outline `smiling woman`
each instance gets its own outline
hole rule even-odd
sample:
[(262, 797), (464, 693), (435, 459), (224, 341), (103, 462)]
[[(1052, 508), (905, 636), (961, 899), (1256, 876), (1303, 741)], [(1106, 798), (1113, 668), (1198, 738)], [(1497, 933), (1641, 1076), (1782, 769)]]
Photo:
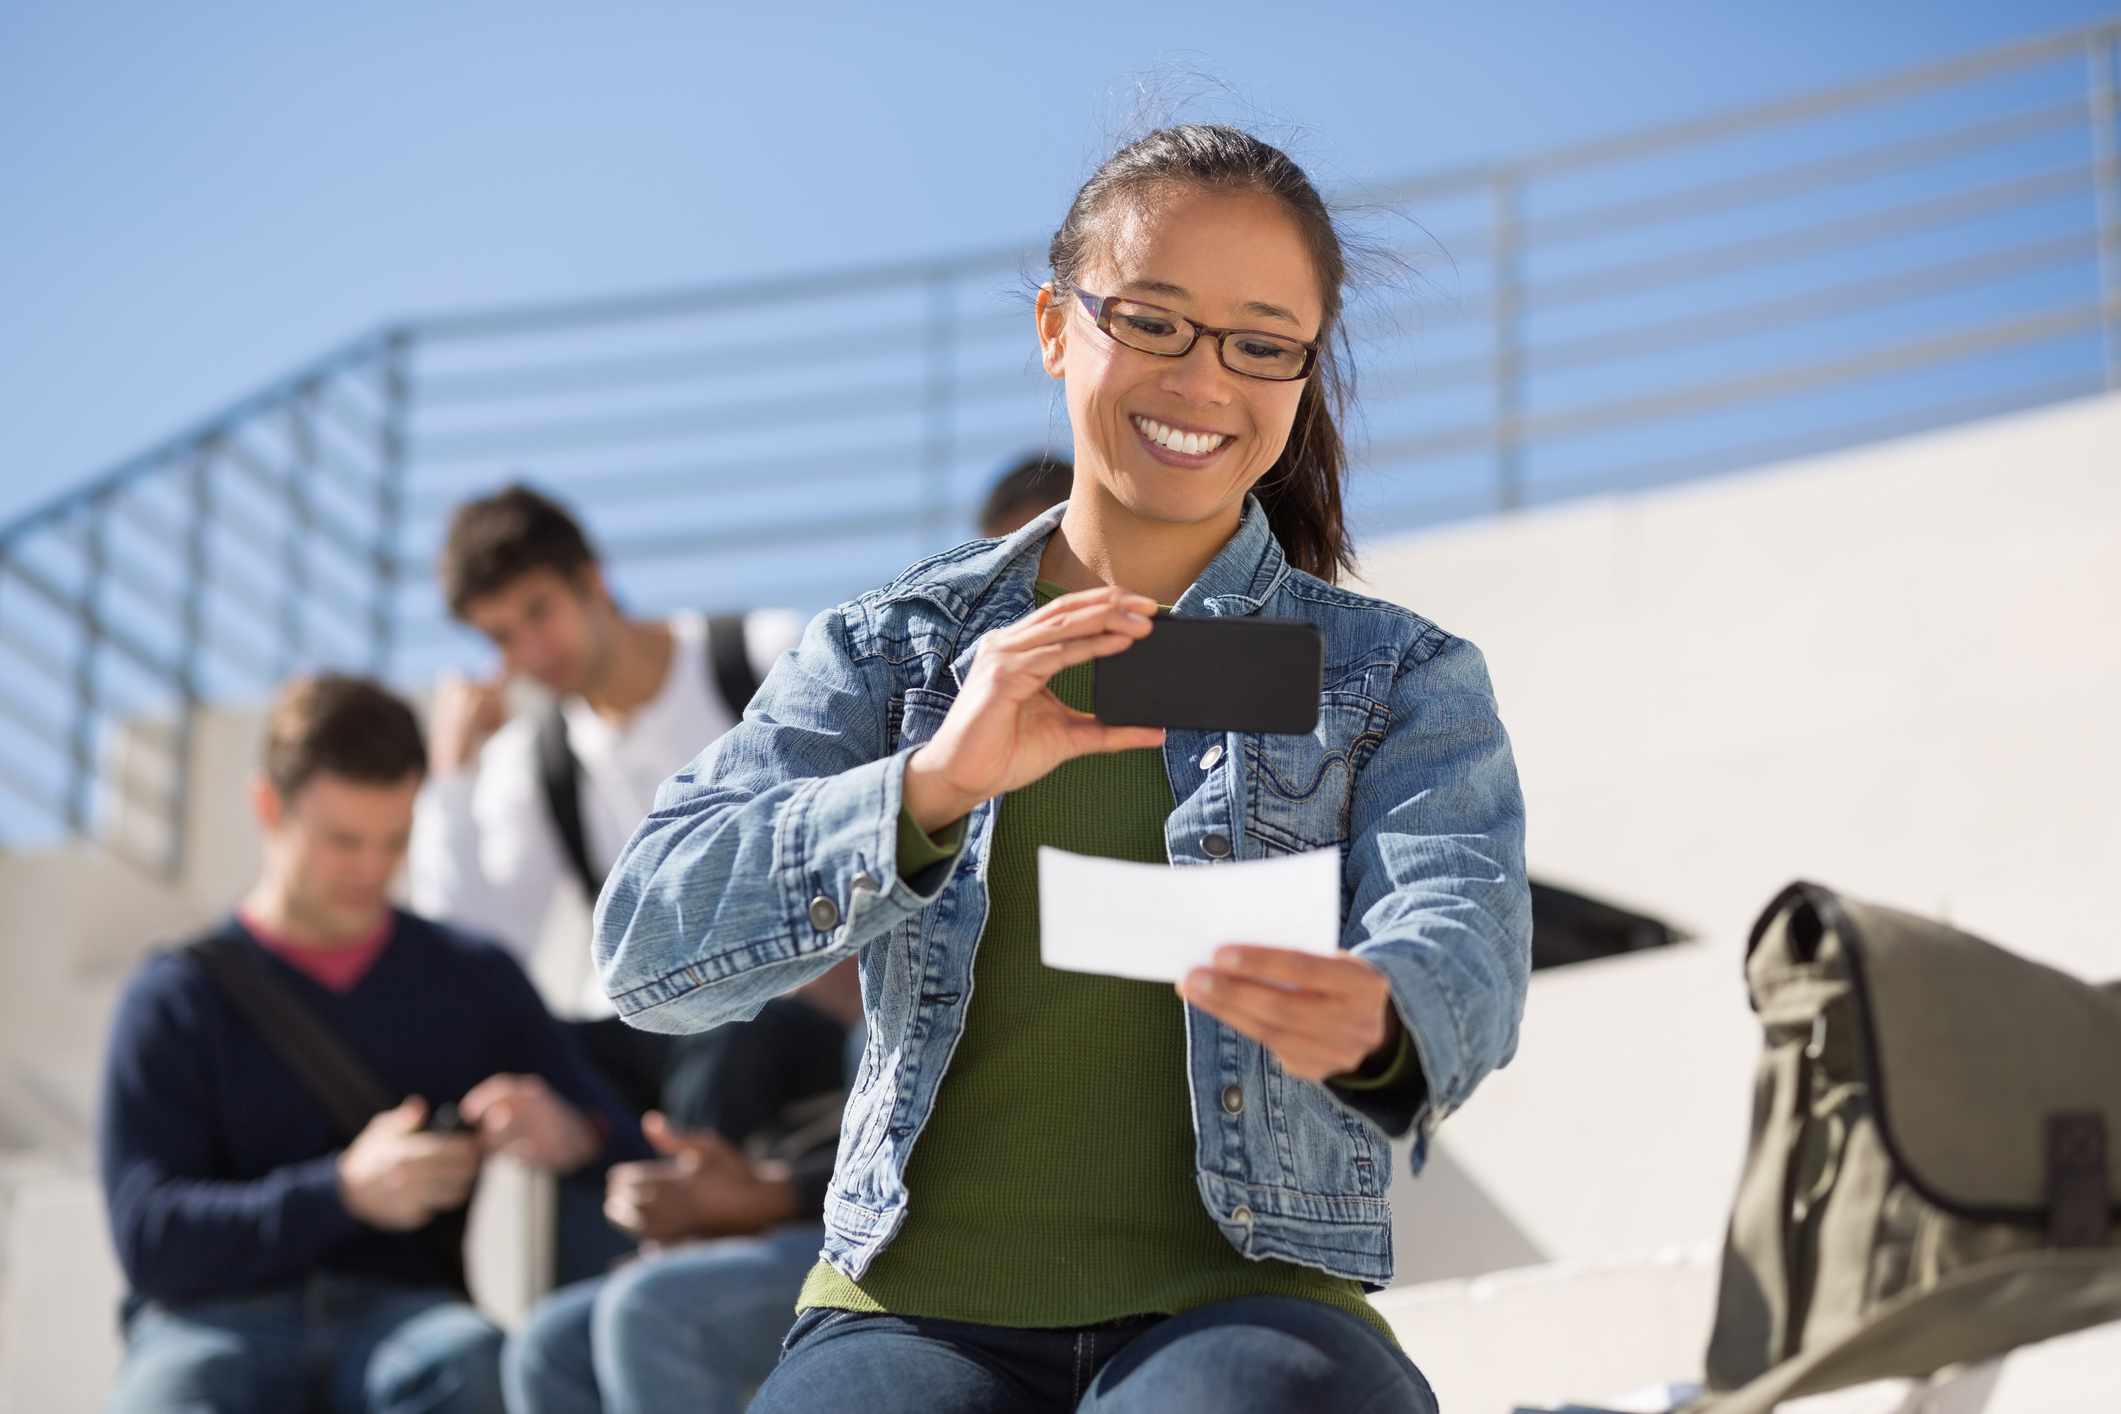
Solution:
[[(1009, 536), (948, 551), (819, 618), (766, 682), (746, 719), (671, 783), (611, 874), (598, 908), (596, 949), (603, 983), (623, 1016), (647, 1030), (704, 1030), (858, 956), (867, 1029), (825, 1213), (825, 1246), (758, 1410), (940, 1414), (1009, 1410), (1435, 1409), (1427, 1385), (1364, 1295), (1392, 1278), (1388, 1136), (1429, 1132), (1514, 1050), (1530, 957), (1521, 792), (1479, 651), (1409, 611), (1336, 586), (1353, 560), (1342, 521), (1343, 247), (1317, 191), (1287, 155), (1234, 128), (1192, 126), (1157, 131), (1118, 152), (1082, 187), (1054, 238), (1034, 321), (1044, 369), (1063, 382), (1075, 438), (1071, 499)], [(1180, 986), (1048, 969), (1039, 961), (1040, 848), (1205, 869), (1300, 850), (1337, 850), (1344, 864), (1339, 953), (1317, 957), (1236, 938)], [(1176, 615), (1301, 619), (1325, 649), (1315, 732), (1276, 736), (1107, 725), (1088, 712), (1093, 664), (1153, 634), (1159, 605)]]

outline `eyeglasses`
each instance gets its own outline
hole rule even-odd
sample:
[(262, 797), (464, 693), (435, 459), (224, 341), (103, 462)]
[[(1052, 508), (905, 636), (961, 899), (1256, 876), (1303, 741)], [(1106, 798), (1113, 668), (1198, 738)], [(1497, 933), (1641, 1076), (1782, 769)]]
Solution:
[(1202, 335), (1215, 338), (1221, 365), (1240, 375), (1270, 381), (1293, 381), (1305, 378), (1315, 365), (1319, 344), (1261, 331), (1223, 329), (1202, 325), (1162, 307), (1114, 296), (1100, 296), (1078, 289), (1074, 292), (1101, 331), (1129, 348), (1161, 357), (1184, 357)]

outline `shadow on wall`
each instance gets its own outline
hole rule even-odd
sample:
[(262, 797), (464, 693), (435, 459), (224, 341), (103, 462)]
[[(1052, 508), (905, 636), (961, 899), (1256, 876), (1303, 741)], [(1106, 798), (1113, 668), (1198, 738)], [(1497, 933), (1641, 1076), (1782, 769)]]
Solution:
[(1544, 1263), (1549, 1255), (1481, 1188), (1451, 1154), (1446, 1144), (1432, 1142), (1426, 1167), (1418, 1178), (1406, 1177), (1404, 1151), (1397, 1152), (1392, 1200), (1396, 1287), (1475, 1275)]

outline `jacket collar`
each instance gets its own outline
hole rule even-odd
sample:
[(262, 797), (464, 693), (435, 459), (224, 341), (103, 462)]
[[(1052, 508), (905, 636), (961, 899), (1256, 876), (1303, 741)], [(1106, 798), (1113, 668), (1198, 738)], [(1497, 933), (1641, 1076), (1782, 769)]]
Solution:
[[(1175, 611), (1182, 615), (1231, 617), (1258, 614), (1289, 572), (1285, 554), (1270, 529), (1265, 511), (1256, 497), (1248, 494), (1239, 527), (1178, 601)], [(975, 564), (987, 573), (985, 582), (971, 597), (960, 640), (962, 647), (952, 663), (952, 673), (961, 688), (970, 670), (979, 636), (990, 628), (1013, 622), (1031, 611), (1039, 562), (1046, 542), (1062, 520), (1067, 506), (1063, 501), (997, 544)]]

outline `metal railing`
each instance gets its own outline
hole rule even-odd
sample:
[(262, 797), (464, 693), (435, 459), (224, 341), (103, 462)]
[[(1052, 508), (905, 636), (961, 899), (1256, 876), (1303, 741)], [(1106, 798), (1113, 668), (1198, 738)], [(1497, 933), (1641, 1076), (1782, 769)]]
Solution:
[[(156, 870), (182, 869), (194, 730), (203, 701), (259, 696), (291, 670), (330, 662), (415, 680), (469, 647), (444, 620), (429, 567), (453, 502), (521, 474), (577, 503), (634, 606), (822, 605), (961, 535), (985, 479), (1012, 454), (1068, 441), (1058, 396), (1035, 364), (1028, 297), (1037, 270), (1029, 247), (684, 291), (423, 317), (380, 328), (0, 529), (0, 796), (0, 840), (97, 833)], [(1382, 213), (1417, 278), (1359, 301), (1351, 318), (1363, 376), (1353, 514), (1360, 534), (1698, 476), (2121, 386), (2121, 112), (2117, 112), (2117, 21), (1748, 109), (1350, 193), (1363, 210)]]

